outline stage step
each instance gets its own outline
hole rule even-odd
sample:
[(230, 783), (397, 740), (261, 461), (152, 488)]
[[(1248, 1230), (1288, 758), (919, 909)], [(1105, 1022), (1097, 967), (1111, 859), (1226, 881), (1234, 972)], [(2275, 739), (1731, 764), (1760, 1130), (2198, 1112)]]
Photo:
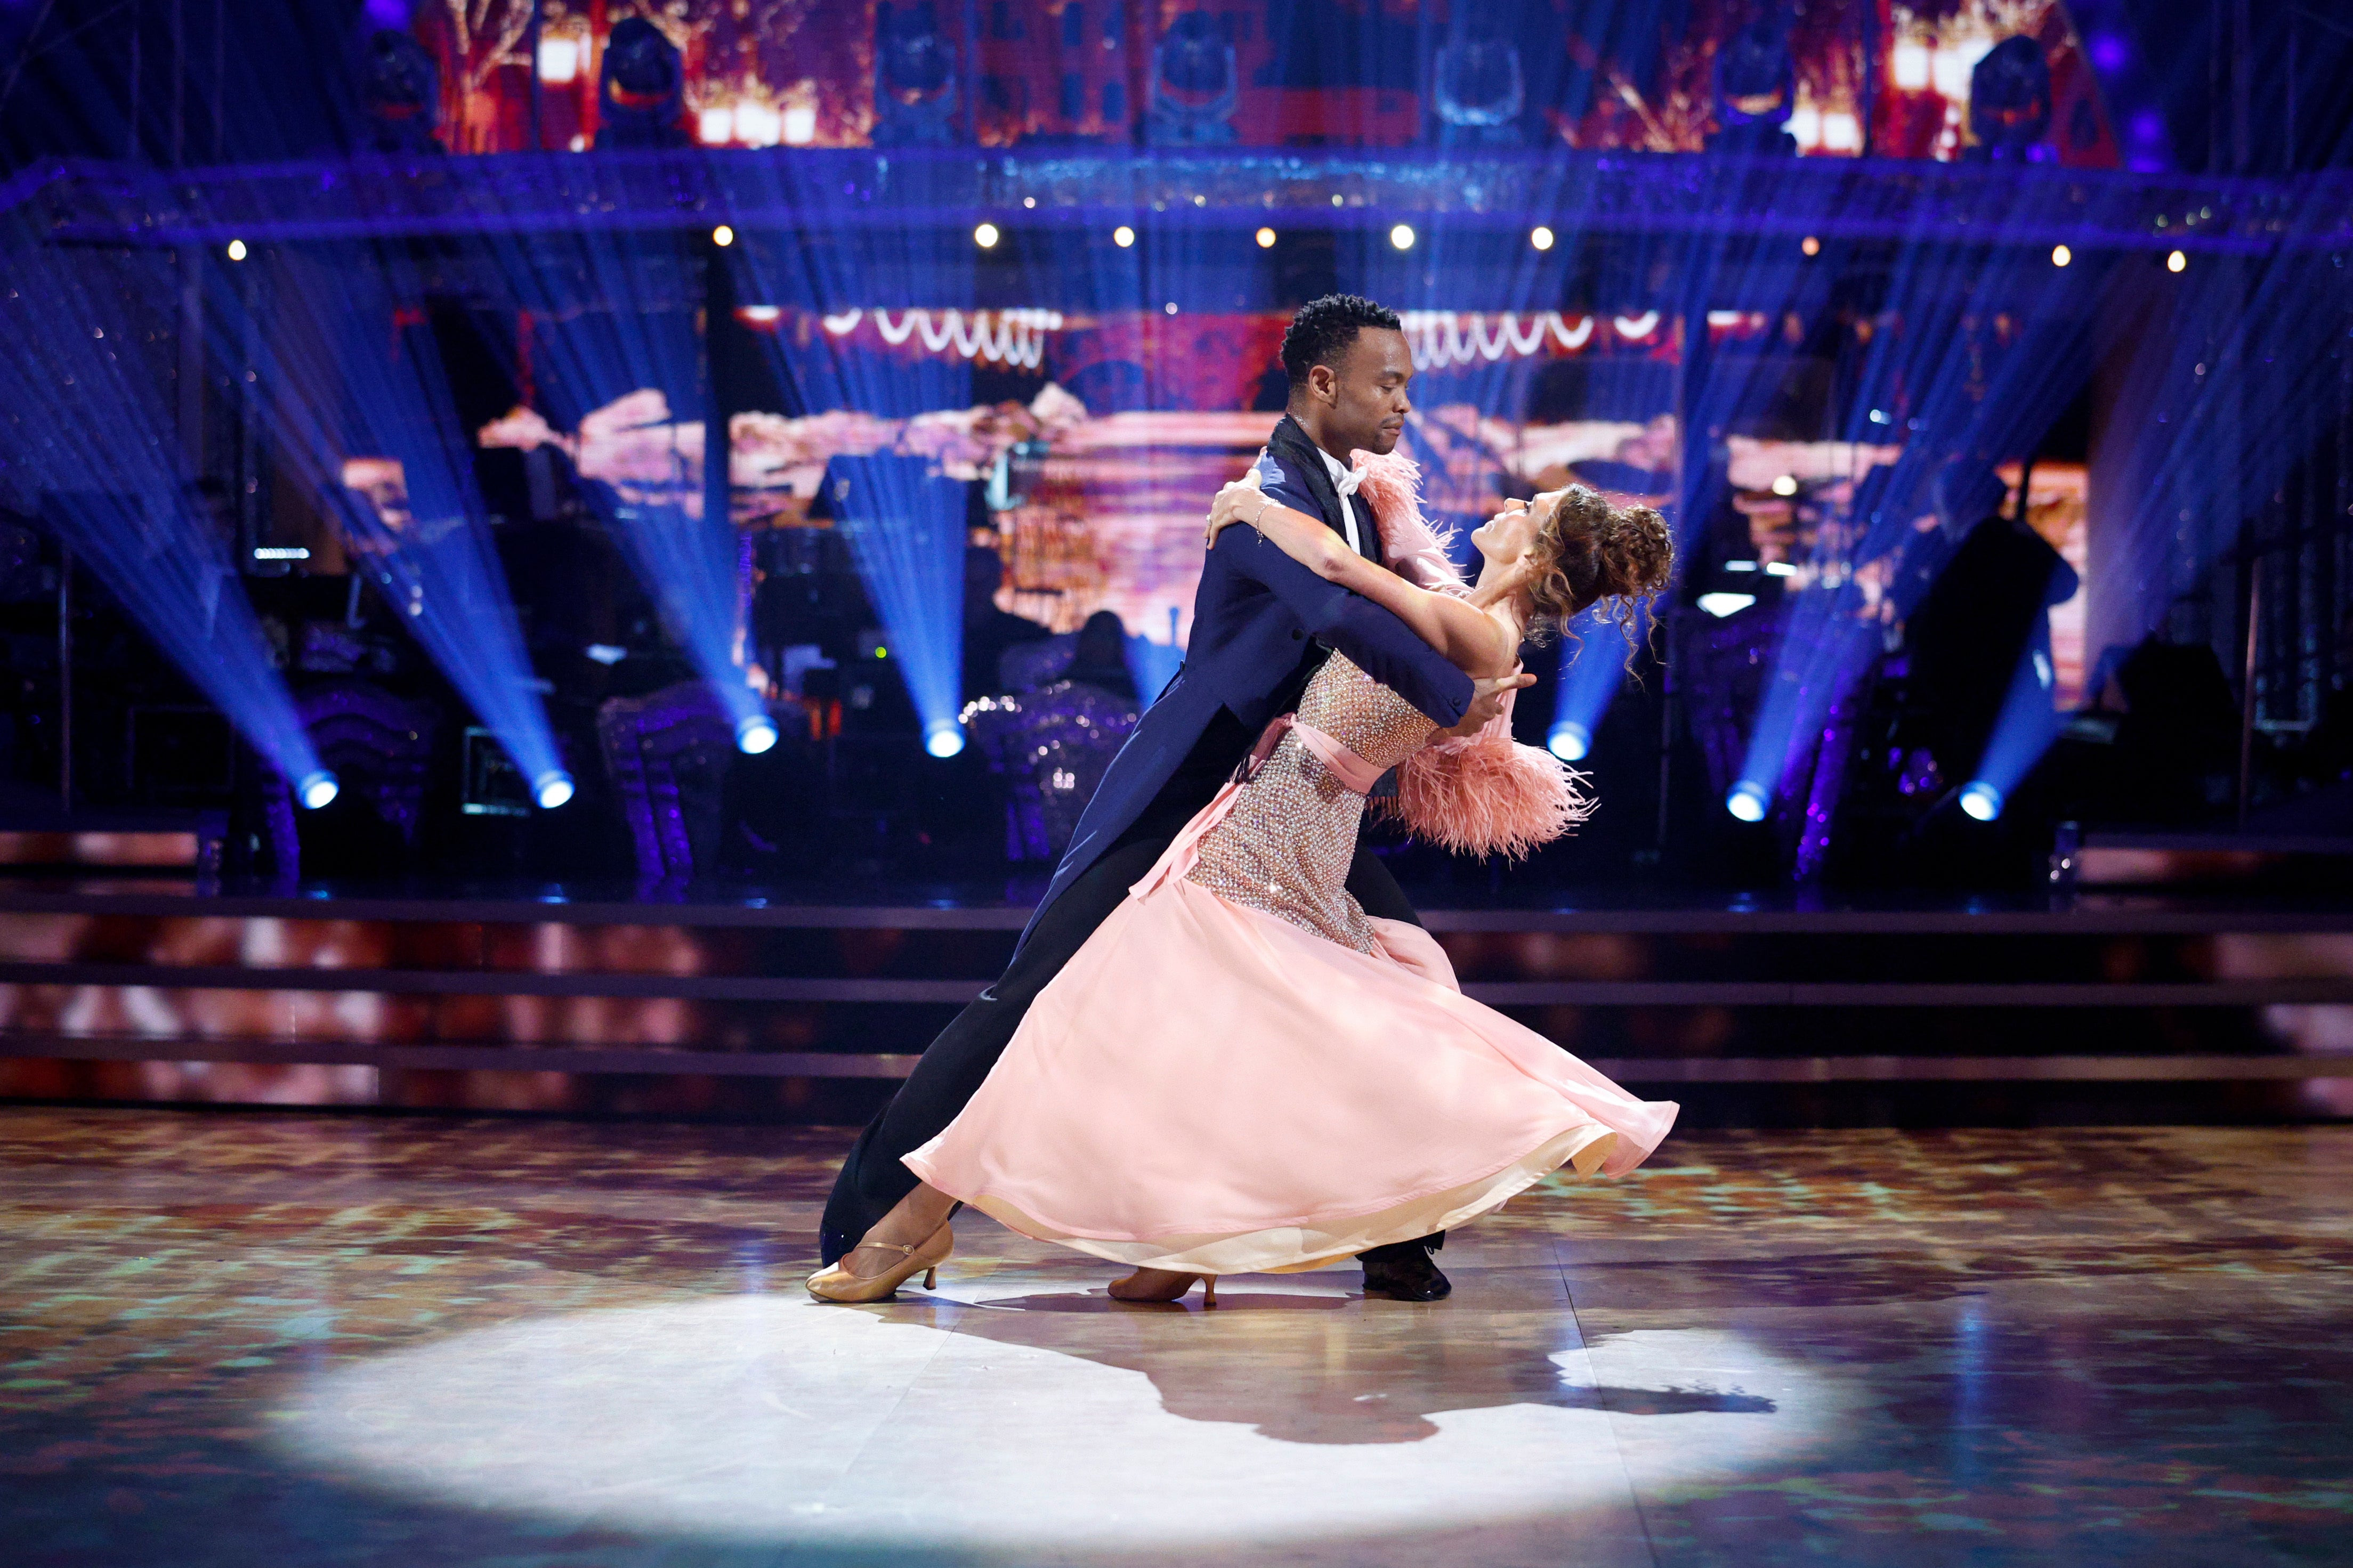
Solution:
[[(1007, 902), (829, 904), (809, 900), (663, 905), (520, 900), (219, 897), (105, 889), (0, 892), (0, 1094), (91, 1098), (245, 1098), (566, 1107), (695, 1100), (715, 1112), (749, 1096), (755, 1110), (859, 1115), (1006, 963), (1028, 911)], [(2085, 900), (2048, 906), (1798, 909), (1733, 900), (1683, 907), (1433, 910), (1425, 912), (1466, 989), (1646, 1093), (1887, 1085), (2238, 1084), (2277, 1096), (2300, 1079), (2353, 1078), (2353, 1064), (2314, 1050), (2352, 1049), (2353, 910)], [(662, 1092), (593, 1088), (593, 1080), (669, 1082)]]

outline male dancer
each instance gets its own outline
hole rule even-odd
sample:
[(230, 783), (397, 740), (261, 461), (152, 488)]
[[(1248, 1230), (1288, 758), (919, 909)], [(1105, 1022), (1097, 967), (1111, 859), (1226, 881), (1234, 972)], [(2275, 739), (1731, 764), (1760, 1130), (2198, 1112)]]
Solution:
[[(1206, 559), (1186, 664), (1147, 711), (1099, 785), (1006, 973), (948, 1026), (853, 1148), (839, 1175), (820, 1227), (823, 1258), (831, 1264), (862, 1239), (915, 1246), (929, 1237), (874, 1229), (917, 1184), (901, 1157), (936, 1135), (965, 1106), (1014, 1035), (1028, 1006), (1229, 777), (1269, 721), (1293, 710), (1309, 678), (1335, 648), (1440, 723), (1467, 734), (1498, 713), (1503, 692), (1532, 683), (1526, 675), (1474, 682), (1436, 654), (1390, 613), (1316, 576), (1250, 529), (1224, 530)], [(1324, 519), (1364, 556), (1381, 563), (1379, 535), (1348, 465), (1351, 450), (1392, 451), (1409, 411), (1412, 361), (1396, 313), (1358, 297), (1334, 294), (1303, 307), (1282, 340), (1290, 399), (1259, 466), (1266, 493), (1284, 505)], [(1430, 1258), (1436, 1237), (1377, 1247), (1362, 1255), (1366, 1292), (1411, 1300), (1439, 1300), (1451, 1287)], [(1360, 844), (1345, 886), (1369, 915), (1419, 923), (1388, 870)]]

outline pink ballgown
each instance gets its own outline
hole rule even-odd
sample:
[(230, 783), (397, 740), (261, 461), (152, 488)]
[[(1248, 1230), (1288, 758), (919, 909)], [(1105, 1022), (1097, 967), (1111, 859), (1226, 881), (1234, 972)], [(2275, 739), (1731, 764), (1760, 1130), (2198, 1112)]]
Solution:
[(1293, 722), (1247, 781), (1221, 791), (1035, 1002), (1002, 1058), (961, 1115), (905, 1161), (923, 1179), (1025, 1235), (1125, 1264), (1209, 1274), (1315, 1268), (1373, 1247), (1459, 1227), (1561, 1168), (1615, 1176), (1635, 1168), (1667, 1133), (1679, 1107), (1637, 1099), (1540, 1036), (1461, 994), (1442, 949), (1418, 926), (1367, 917), (1344, 887), (1370, 784), (1431, 739), (1433, 723), (1337, 654), (1311, 679)]

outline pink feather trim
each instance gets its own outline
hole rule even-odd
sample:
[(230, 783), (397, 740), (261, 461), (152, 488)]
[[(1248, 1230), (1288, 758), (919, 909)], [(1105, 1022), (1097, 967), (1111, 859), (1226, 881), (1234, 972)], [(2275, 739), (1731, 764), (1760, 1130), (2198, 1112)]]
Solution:
[(1440, 531), (1423, 515), (1419, 502), (1419, 466), (1400, 453), (1380, 456), (1361, 449), (1352, 452), (1352, 467), (1363, 474), (1357, 493), (1364, 497), (1374, 512), (1386, 563), (1419, 586), (1435, 591), (1467, 592), (1469, 586), (1448, 553), (1455, 531)]
[(1409, 757), (1398, 768), (1398, 789), (1395, 800), (1377, 798), (1371, 803), (1382, 814), (1400, 821), (1414, 835), (1454, 853), (1520, 858), (1589, 819), (1597, 802), (1582, 788), (1587, 778), (1545, 750), (1513, 741), (1506, 697), (1506, 713), (1467, 739), (1445, 739)]
[[(1544, 750), (1514, 742), (1510, 732), (1511, 696), (1505, 696), (1504, 714), (1470, 738), (1442, 740), (1409, 758), (1398, 769), (1398, 795), (1371, 803), (1381, 814), (1398, 819), (1414, 834), (1451, 852), (1520, 858), (1588, 820), (1597, 804), (1582, 786), (1586, 778)], [(1352, 454), (1353, 466), (1364, 475), (1358, 489), (1373, 510), (1387, 563), (1411, 581), (1430, 590), (1465, 594), (1469, 587), (1448, 551), (1453, 531), (1440, 531), (1423, 516), (1419, 501), (1419, 466), (1399, 453), (1381, 456), (1360, 450)]]

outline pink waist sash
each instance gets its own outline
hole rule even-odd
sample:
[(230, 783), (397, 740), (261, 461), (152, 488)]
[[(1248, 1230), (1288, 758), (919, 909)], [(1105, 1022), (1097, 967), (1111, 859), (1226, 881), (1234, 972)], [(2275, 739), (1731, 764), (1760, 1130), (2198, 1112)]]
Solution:
[(1142, 899), (1168, 880), (1186, 878), (1198, 862), (1201, 841), (1232, 812), (1240, 790), (1272, 754), (1285, 732), (1294, 733), (1331, 776), (1354, 794), (1368, 795), (1383, 773), (1325, 731), (1297, 721), (1295, 714), (1283, 714), (1271, 721), (1233, 779), (1182, 829), (1144, 879), (1130, 888), (1130, 896)]

